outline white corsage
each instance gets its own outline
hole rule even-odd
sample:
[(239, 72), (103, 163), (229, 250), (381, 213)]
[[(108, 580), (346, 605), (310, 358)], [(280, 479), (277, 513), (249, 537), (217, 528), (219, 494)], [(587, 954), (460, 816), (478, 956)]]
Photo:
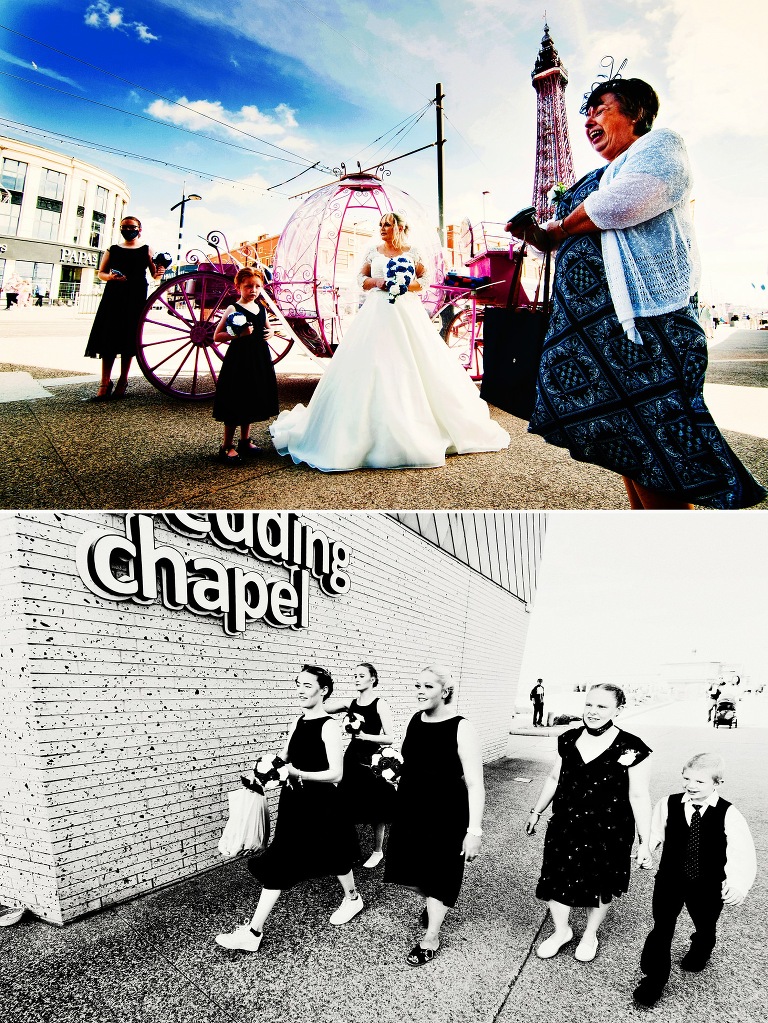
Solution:
[(403, 761), (402, 757), (398, 751), (392, 747), (385, 747), (373, 755), (371, 761), (371, 768), (374, 774), (393, 784), (399, 780), (402, 771)]
[(630, 767), (635, 763), (639, 755), (637, 750), (628, 750), (618, 758), (618, 763), (623, 766)]
[(385, 273), (386, 281), (386, 289), (391, 305), (399, 297), (407, 292), (416, 275), (414, 264), (407, 256), (398, 256), (388, 260)]

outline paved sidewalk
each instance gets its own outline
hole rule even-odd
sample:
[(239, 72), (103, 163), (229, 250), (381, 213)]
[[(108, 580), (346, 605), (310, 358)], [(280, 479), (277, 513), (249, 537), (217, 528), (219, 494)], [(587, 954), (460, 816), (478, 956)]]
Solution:
[[(234, 468), (218, 465), (213, 458), (219, 442), (219, 425), (212, 420), (210, 404), (182, 403), (163, 396), (135, 370), (126, 399), (94, 405), (85, 400), (95, 392), (97, 363), (81, 356), (91, 320), (71, 309), (27, 309), (0, 316), (0, 508), (290, 508), (373, 509), (383, 508), (510, 509), (627, 509), (624, 487), (618, 475), (571, 459), (567, 453), (527, 433), (525, 422), (492, 408), (492, 415), (512, 436), (506, 452), (450, 457), (445, 467), (422, 470), (360, 470), (352, 473), (324, 474), (279, 457), (272, 447), (266, 424), (257, 424), (252, 436), (266, 448), (263, 458)], [(768, 388), (762, 374), (763, 333), (723, 329), (727, 335), (713, 347), (712, 385), (706, 385), (733, 448), (761, 482), (768, 482)], [(325, 365), (298, 346), (277, 366), (282, 409), (308, 402)], [(722, 352), (728, 358), (720, 376), (716, 360)]]
[[(409, 969), (403, 957), (421, 935), (416, 921), (421, 905), (414, 895), (382, 884), (382, 871), (356, 871), (367, 910), (348, 925), (334, 929), (327, 922), (341, 895), (336, 880), (313, 881), (280, 899), (258, 955), (228, 952), (215, 945), (214, 936), (250, 914), (258, 890), (240, 861), (58, 929), (30, 918), (0, 932), (0, 1012), (5, 1023), (254, 1023), (525, 1023), (550, 1023), (555, 1020), (595, 1023), (650, 1019), (659, 1023), (763, 1023), (768, 940), (768, 888), (762, 872), (744, 907), (724, 911), (717, 951), (702, 975), (685, 975), (675, 967), (665, 996), (651, 1012), (634, 1009), (631, 998), (641, 945), (649, 924), (653, 871), (634, 871), (630, 893), (617, 902), (603, 929), (599, 955), (592, 964), (577, 964), (570, 949), (549, 962), (538, 960), (533, 949), (549, 932), (545, 909), (533, 896), (541, 856), (542, 833), (528, 839), (522, 828), (555, 751), (555, 737), (511, 737), (512, 759), (492, 764), (486, 771), (489, 797), (482, 856), (467, 871), (462, 897), (447, 919), (440, 956), (424, 969)], [(744, 728), (734, 731), (644, 725), (641, 713), (630, 724), (655, 750), (652, 798), (677, 789), (682, 762), (695, 752), (717, 748), (726, 754), (728, 771), (723, 794), (738, 805), (752, 825), (760, 862), (764, 862), (768, 833), (761, 768), (768, 752), (768, 728)], [(691, 924), (682, 920), (672, 950), (677, 961), (685, 949)]]

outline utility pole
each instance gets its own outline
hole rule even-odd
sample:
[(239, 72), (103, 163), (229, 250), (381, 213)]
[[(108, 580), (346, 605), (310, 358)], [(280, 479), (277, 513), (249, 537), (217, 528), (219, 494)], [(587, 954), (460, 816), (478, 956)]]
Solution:
[(441, 245), (445, 245), (444, 216), (444, 173), (443, 150), (444, 141), (443, 130), (443, 112), (442, 101), (444, 97), (441, 83), (437, 83), (435, 96), (436, 116), (437, 175), (438, 209), (439, 233)]

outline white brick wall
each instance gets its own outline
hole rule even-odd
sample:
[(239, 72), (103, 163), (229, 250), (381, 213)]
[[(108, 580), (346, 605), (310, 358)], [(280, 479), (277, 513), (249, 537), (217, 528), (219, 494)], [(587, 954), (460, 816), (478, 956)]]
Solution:
[[(80, 580), (73, 557), (78, 534), (99, 525), (122, 530), (121, 514), (21, 513), (0, 517), (0, 599), (4, 618), (0, 679), (2, 754), (0, 864), (0, 901), (27, 905), (45, 919), (59, 923), (214, 865), (220, 860), (216, 847), (225, 818), (227, 792), (238, 784), (238, 775), (265, 752), (279, 749), (289, 722), (294, 718), (293, 679), (304, 660), (324, 664), (336, 679), (336, 694), (351, 692), (350, 672), (362, 660), (374, 662), (401, 732), (413, 712), (412, 687), (417, 671), (434, 658), (455, 671), (458, 709), (478, 727), (486, 760), (503, 755), (527, 628), (527, 611), (519, 600), (383, 514), (306, 514), (301, 518), (352, 547), (351, 590), (345, 597), (327, 597), (310, 583), (310, 629), (282, 631), (253, 621), (244, 635), (227, 636), (217, 619), (151, 605), (112, 602), (95, 597)], [(158, 517), (155, 526), (157, 540), (283, 579), (286, 570), (173, 534)]]

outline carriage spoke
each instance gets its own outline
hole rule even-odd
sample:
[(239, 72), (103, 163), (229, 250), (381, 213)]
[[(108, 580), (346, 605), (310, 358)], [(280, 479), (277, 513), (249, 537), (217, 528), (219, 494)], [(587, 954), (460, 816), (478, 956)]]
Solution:
[[(191, 349), (195, 347), (192, 343), (187, 340), (187, 341), (165, 357), (159, 362), (150, 367), (153, 372), (154, 372), (167, 363), (171, 359), (186, 348)], [(186, 354), (182, 362), (182, 366), (188, 356)], [(174, 376), (178, 375), (178, 369), (177, 372)]]

